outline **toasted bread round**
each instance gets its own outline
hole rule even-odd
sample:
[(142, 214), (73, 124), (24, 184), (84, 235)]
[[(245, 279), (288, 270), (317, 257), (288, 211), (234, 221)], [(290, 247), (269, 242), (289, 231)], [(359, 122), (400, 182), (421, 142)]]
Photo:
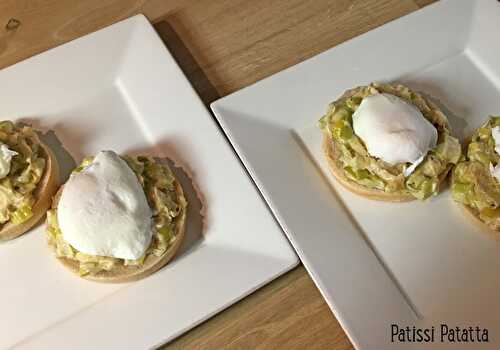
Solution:
[(398, 193), (390, 193), (377, 189), (373, 189), (359, 184), (345, 176), (344, 171), (340, 163), (338, 153), (332, 140), (328, 136), (324, 135), (323, 138), (323, 150), (329, 165), (331, 172), (340, 184), (350, 191), (373, 200), (397, 202), (405, 202), (415, 200), (416, 198), (410, 194)]
[(40, 142), (40, 146), (43, 151), (42, 154), (46, 161), (46, 164), (43, 175), (34, 191), (35, 203), (32, 209), (33, 215), (27, 220), (19, 224), (14, 224), (10, 222), (5, 223), (0, 231), (0, 241), (9, 240), (21, 235), (27, 231), (37, 223), (45, 214), (50, 207), (52, 197), (57, 189), (59, 178), (59, 171), (57, 162), (53, 153), (48, 146)]
[[(141, 266), (132, 266), (118, 265), (114, 267), (112, 271), (101, 271), (96, 274), (88, 274), (81, 277), (79, 273), (79, 262), (74, 260), (62, 257), (56, 258), (67, 268), (84, 279), (106, 283), (119, 283), (135, 281), (144, 278), (160, 269), (168, 263), (175, 255), (181, 245), (184, 237), (186, 216), (187, 208), (184, 208), (181, 215), (176, 222), (174, 237), (175, 235), (175, 240), (161, 256), (156, 256), (152, 254), (148, 254)], [(63, 186), (61, 186), (53, 200), (52, 208), (56, 209), (62, 192)], [(176, 192), (179, 198), (184, 198), (184, 194), (181, 186), (176, 180)]]
[[(479, 216), (479, 212), (475, 209), (469, 206), (456, 201), (454, 201), (465, 213), (466, 211), (466, 216), (470, 219), (473, 224), (477, 226), (480, 230), (496, 240), (500, 240), (500, 231), (495, 230), (487, 225), (486, 223), (481, 220)], [(470, 136), (466, 137), (463, 143), (463, 147), (466, 154), (468, 147), (472, 140), (473, 135), (468, 135)], [(451, 178), (451, 183), (453, 183), (453, 175)]]
[[(417, 199), (410, 194), (399, 192), (387, 192), (377, 189), (370, 188), (359, 184), (345, 176), (345, 173), (339, 160), (339, 155), (334, 143), (330, 137), (324, 135), (323, 138), (322, 148), (330, 168), (332, 174), (340, 184), (350, 191), (367, 198), (374, 200), (394, 202), (407, 202)], [(446, 178), (451, 166), (441, 174), (439, 180), (439, 185), (441, 185)]]
[[(418, 199), (411, 194), (400, 191), (394, 192), (386, 192), (382, 190), (370, 188), (360, 184), (348, 178), (345, 174), (341, 163), (339, 160), (340, 155), (333, 140), (330, 136), (323, 134), (322, 150), (325, 155), (331, 171), (335, 178), (348, 190), (357, 194), (373, 200), (393, 202), (406, 202)], [(429, 107), (437, 114), (441, 117), (446, 118), (437, 105), (428, 99), (416, 93), (414, 94), (422, 98)], [(450, 164), (439, 177), (438, 192), (439, 188), (446, 179), (448, 174), (452, 167)], [(345, 91), (339, 100), (349, 98), (356, 94), (360, 87)], [(448, 123), (445, 118), (442, 128), (448, 129)]]
[(479, 218), (479, 214), (477, 210), (474, 209), (469, 206), (460, 203), (456, 203), (467, 213), (467, 215), (474, 224), (480, 228), (480, 230), (496, 240), (500, 240), (500, 231), (495, 230), (490, 227), (484, 222)]

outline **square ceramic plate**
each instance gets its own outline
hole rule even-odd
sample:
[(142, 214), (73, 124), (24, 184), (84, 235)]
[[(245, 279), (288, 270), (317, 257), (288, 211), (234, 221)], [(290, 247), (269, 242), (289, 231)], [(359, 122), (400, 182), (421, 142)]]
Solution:
[(143, 16), (136, 16), (0, 71), (0, 118), (27, 119), (42, 130), (54, 130), (44, 138), (56, 151), (66, 177), (74, 161), (80, 162), (83, 156), (109, 148), (121, 153), (148, 154), (170, 157), (180, 168), (174, 169), (183, 184), (189, 203), (186, 239), (177, 256), (167, 267), (139, 282), (121, 285), (106, 285), (83, 280), (69, 272), (55, 259), (47, 246), (42, 224), (23, 236), (0, 246), (0, 348), (39, 349), (67, 348), (70, 343), (72, 349), (141, 349), (152, 348), (180, 334), (243, 297), (297, 264), (297, 257), (228, 143), (151, 26)]
[(320, 290), (355, 346), (360, 349), (383, 349), (391, 345), (391, 325), (425, 327), (436, 326), (435, 342), (427, 344), (406, 344), (410, 347), (442, 349), (456, 344), (441, 343), (438, 334), (441, 321), (451, 326), (478, 326), (489, 329), (490, 344), (468, 344), (499, 348), (500, 316), (500, 277), (500, 243), (483, 234), (466, 218), (452, 200), (448, 189), (430, 201), (396, 204), (371, 201), (346, 192), (331, 176), (320, 147), (321, 135), (316, 123), (328, 105), (347, 89), (374, 81), (400, 81), (431, 96), (444, 106), (454, 131), (462, 140), (492, 114), (500, 114), (500, 42), (498, 38), (500, 18), (500, 2), (493, 0), (439, 2), (340, 45), (306, 61), (215, 102), (212, 108), (231, 141)]

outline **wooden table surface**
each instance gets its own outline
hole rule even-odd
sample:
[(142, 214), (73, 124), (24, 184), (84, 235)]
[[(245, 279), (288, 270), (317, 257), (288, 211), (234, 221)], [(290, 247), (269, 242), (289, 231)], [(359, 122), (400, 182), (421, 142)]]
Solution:
[[(135, 14), (143, 13), (149, 18), (191, 82), (206, 104), (319, 53), (342, 42), (433, 2), (432, 0), (244, 0), (1, 0), (0, 5), (0, 68), (4, 67)], [(297, 349), (353, 349), (351, 344), (303, 267), (300, 266), (167, 345), (164, 349), (272, 349), (276, 348)]]

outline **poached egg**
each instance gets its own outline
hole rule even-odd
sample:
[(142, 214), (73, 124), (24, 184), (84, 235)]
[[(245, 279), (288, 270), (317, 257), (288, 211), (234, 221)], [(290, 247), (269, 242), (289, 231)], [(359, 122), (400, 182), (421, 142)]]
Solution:
[(10, 150), (6, 144), (2, 143), (0, 143), (0, 179), (5, 178), (8, 174), (10, 172), (11, 166), (12, 157), (18, 154), (17, 152)]
[(72, 174), (63, 189), (57, 208), (57, 215), (59, 224), (64, 240), (81, 252), (86, 254), (136, 260), (143, 256), (152, 239), (152, 212), (148, 204), (144, 191), (135, 174), (125, 161), (112, 151), (102, 151), (96, 155), (92, 163), (80, 172)]
[(404, 177), (409, 176), (423, 160), (428, 151), (436, 146), (438, 137), (437, 129), (424, 117), (420, 110), (408, 102), (394, 95), (386, 93), (380, 93), (365, 97), (353, 115), (353, 130), (363, 141), (369, 154), (382, 160), (392, 165), (399, 163), (412, 163), (404, 171)]
[[(500, 155), (500, 126), (495, 126), (491, 131), (492, 136), (495, 142), (495, 152)], [(495, 177), (499, 182), (500, 180), (500, 164), (497, 164), (495, 167), (491, 162), (489, 167), (491, 175)]]

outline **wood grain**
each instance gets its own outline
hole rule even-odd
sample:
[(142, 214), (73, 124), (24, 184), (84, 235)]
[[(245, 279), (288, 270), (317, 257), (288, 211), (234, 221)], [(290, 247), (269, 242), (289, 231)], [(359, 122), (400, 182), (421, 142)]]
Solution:
[[(190, 81), (202, 98), (207, 103), (317, 54), (342, 42), (433, 2), (434, 0), (256, 0), (78, 0), (1, 0), (0, 5), (0, 68), (4, 67), (138, 13), (144, 13), (152, 22)], [(163, 349), (273, 349), (277, 348), (296, 349), (353, 349), (350, 343), (303, 267), (298, 267), (235, 305), (167, 345)]]
[(219, 93), (225, 95), (308, 58), (344, 41), (419, 8), (413, 1), (389, 0), (370, 0), (358, 1), (336, 0), (308, 1), (296, 0), (272, 1), (272, 7), (267, 0), (233, 0), (211, 2), (209, 7), (205, 1), (199, 1), (188, 8), (184, 8), (169, 15), (165, 18), (172, 26)]
[(322, 349), (326, 348), (341, 349), (351, 349), (351, 345), (322, 299), (318, 291), (305, 271), (303, 267), (298, 267), (252, 295), (183, 336), (179, 338), (164, 349), (219, 349), (227, 348), (236, 349)]

